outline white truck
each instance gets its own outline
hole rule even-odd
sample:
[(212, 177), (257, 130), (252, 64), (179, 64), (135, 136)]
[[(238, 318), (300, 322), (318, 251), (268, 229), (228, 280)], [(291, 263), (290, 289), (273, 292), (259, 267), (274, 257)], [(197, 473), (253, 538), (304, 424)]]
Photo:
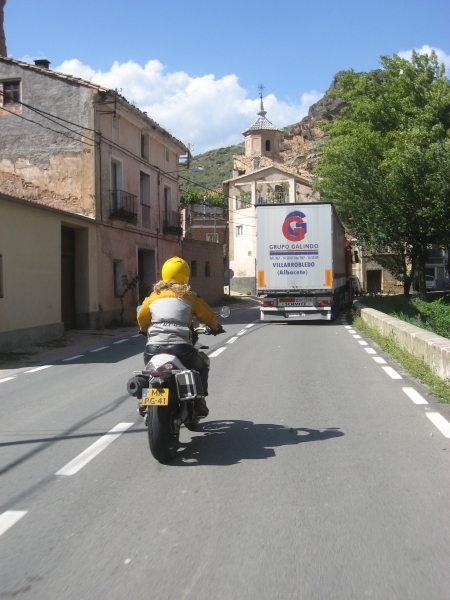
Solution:
[(316, 203), (262, 204), (256, 206), (257, 224), (256, 288), (261, 301), (261, 320), (272, 321), (335, 320), (340, 309), (351, 305), (353, 298), (352, 286), (349, 278), (351, 274), (351, 255), (344, 229), (335, 211), (333, 204), (325, 202)]

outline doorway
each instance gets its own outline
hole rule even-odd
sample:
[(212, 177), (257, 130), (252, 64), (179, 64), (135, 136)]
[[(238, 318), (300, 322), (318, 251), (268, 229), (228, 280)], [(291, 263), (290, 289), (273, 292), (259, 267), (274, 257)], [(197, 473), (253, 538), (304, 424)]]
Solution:
[(138, 267), (139, 289), (139, 304), (141, 304), (145, 298), (153, 292), (153, 286), (156, 281), (156, 267), (155, 250), (140, 250), (138, 252)]
[(68, 227), (62, 226), (61, 231), (61, 320), (63, 321), (65, 330), (76, 328), (76, 314), (75, 291), (75, 230)]
[(378, 294), (382, 292), (382, 273), (381, 269), (379, 270), (366, 270), (367, 288), (367, 293), (372, 294)]

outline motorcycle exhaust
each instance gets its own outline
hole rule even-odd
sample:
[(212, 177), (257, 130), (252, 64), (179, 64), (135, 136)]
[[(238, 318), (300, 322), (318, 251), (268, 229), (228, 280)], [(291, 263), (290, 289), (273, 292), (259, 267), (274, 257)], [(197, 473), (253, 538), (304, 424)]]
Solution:
[(127, 390), (130, 395), (138, 398), (142, 398), (142, 390), (148, 387), (148, 380), (143, 377), (136, 376), (130, 379), (127, 383)]

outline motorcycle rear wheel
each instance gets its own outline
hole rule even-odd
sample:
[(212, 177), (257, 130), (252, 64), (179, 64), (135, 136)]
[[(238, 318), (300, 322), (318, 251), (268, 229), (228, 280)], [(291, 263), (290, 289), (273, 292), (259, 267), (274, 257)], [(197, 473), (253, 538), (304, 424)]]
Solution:
[(179, 431), (174, 426), (174, 420), (177, 415), (176, 401), (170, 393), (168, 406), (148, 406), (148, 423), (147, 421), (149, 444), (151, 453), (155, 459), (162, 463), (167, 462), (174, 458), (177, 452), (179, 443)]

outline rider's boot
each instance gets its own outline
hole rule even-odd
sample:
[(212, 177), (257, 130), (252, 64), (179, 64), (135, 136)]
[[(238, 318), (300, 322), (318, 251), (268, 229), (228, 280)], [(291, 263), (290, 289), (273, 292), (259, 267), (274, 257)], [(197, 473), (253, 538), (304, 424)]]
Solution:
[(197, 399), (194, 404), (196, 413), (200, 417), (207, 417), (209, 413), (209, 410), (207, 406), (206, 401), (204, 397)]

